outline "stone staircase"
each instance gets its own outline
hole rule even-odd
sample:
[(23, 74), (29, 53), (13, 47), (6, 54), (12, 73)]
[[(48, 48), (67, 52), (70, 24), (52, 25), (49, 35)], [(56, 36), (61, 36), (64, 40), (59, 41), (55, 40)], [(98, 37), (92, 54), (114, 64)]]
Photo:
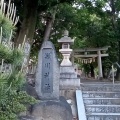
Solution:
[(120, 84), (115, 84), (113, 85), (109, 83), (85, 83), (81, 85), (83, 100), (85, 108), (85, 109), (87, 120), (120, 120)]

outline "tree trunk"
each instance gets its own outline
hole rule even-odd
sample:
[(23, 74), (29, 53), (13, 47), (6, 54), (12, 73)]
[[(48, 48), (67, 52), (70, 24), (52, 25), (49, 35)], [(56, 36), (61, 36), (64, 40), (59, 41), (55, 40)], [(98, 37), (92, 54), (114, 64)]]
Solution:
[(94, 70), (94, 68), (92, 64), (90, 64), (91, 73), (91, 77), (95, 77)]
[[(22, 45), (24, 41), (24, 46), (25, 46), (24, 48), (25, 52), (27, 51), (27, 55), (26, 53), (25, 54), (23, 62), (23, 66), (22, 66), (24, 70), (26, 70), (28, 65), (30, 53), (32, 42), (33, 44), (33, 40), (35, 29), (36, 24), (37, 12), (37, 4), (38, 0), (24, 0), (24, 5), (23, 20), (22, 25), (19, 33), (18, 36), (17, 40), (15, 41), (15, 45), (18, 46), (19, 46), (20, 43)], [(26, 35), (26, 39), (24, 39), (25, 37)]]
[(115, 9), (115, 5), (114, 0), (110, 0), (110, 5), (112, 10), (111, 13), (111, 19), (114, 30), (116, 31), (117, 28), (116, 23), (116, 18), (115, 11), (116, 13)]
[(37, 12), (37, 6), (38, 0), (24, 0), (24, 9), (23, 18), (24, 16), (22, 24), (18, 37), (16, 41), (16, 46), (18, 46), (18, 45), (23, 43), (25, 35), (26, 35), (26, 40), (29, 40), (29, 43), (32, 44), (33, 42), (34, 33), (35, 29), (36, 22)]
[(48, 41), (49, 39), (52, 26), (53, 21), (52, 23), (53, 20), (48, 18), (47, 23), (46, 21), (46, 26), (44, 36), (43, 41)]
[(106, 67), (102, 66), (103, 76), (103, 78), (106, 78), (105, 72), (105, 68)]
[(43, 42), (49, 40), (50, 35), (52, 28), (55, 18), (56, 11), (55, 10), (51, 17), (47, 18), (46, 26), (44, 35)]

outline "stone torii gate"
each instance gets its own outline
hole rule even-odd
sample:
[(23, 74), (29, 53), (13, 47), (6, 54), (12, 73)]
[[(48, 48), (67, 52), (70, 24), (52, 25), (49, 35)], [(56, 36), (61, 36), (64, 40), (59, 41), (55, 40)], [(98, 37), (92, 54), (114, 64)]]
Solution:
[[(109, 46), (105, 47), (97, 48), (91, 48), (79, 49), (75, 49), (73, 52), (72, 57), (72, 61), (74, 65), (74, 58), (93, 58), (97, 57), (98, 59), (98, 67), (99, 73), (98, 78), (100, 78), (98, 79), (103, 78), (102, 68), (102, 64), (101, 57), (105, 57), (109, 55), (106, 53), (101, 53), (101, 51), (105, 51), (106, 52), (108, 50)], [(98, 52), (94, 54), (88, 54), (88, 52)]]

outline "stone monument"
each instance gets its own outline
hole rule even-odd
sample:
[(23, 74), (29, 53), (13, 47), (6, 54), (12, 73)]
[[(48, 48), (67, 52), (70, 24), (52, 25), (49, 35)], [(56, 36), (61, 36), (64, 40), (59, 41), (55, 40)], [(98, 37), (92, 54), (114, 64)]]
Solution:
[[(31, 119), (32, 120), (72, 120), (73, 116), (72, 115), (71, 107), (70, 106), (67, 102), (64, 97), (59, 97), (59, 73), (60, 75), (58, 60), (56, 56), (55, 50), (53, 44), (49, 41), (45, 41), (42, 45), (41, 49), (38, 56), (38, 62), (36, 74), (35, 83), (35, 87), (38, 97), (39, 100), (40, 98), (40, 102), (32, 106), (30, 110), (29, 111), (29, 115)], [(21, 120), (23, 120), (22, 118)]]
[(36, 78), (35, 85), (36, 91), (38, 95), (41, 100), (52, 100), (59, 99), (59, 67), (56, 55), (54, 46), (53, 45), (50, 41), (47, 41), (43, 43), (40, 51), (38, 57), (38, 64), (36, 74)]

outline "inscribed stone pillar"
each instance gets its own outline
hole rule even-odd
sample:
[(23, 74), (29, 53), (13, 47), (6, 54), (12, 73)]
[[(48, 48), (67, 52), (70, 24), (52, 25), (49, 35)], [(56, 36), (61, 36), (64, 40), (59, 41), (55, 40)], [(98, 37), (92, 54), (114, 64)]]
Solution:
[(55, 49), (53, 45), (50, 41), (45, 41), (42, 45), (40, 52), (39, 50), (38, 60), (38, 64), (36, 74), (35, 88), (39, 98), (43, 100), (52, 100), (59, 99), (59, 68), (58, 61), (56, 55)]

